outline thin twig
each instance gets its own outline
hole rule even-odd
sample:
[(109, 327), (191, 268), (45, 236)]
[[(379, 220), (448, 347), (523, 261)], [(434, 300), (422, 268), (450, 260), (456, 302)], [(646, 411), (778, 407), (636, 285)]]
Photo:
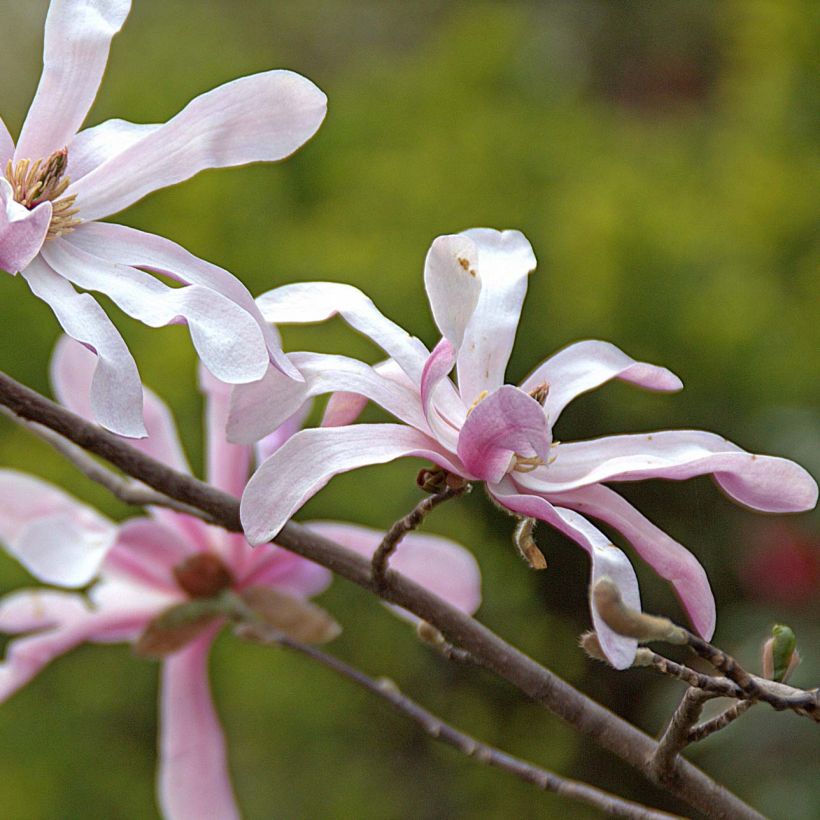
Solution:
[(699, 719), (704, 702), (714, 696), (700, 689), (694, 688), (688, 688), (685, 693), (660, 740), (658, 745), (649, 762), (656, 776), (661, 782), (665, 782), (674, 776), (676, 758), (689, 742), (689, 733)]
[(197, 508), (155, 491), (143, 484), (120, 476), (98, 462), (79, 446), (47, 427), (20, 417), (5, 407), (0, 407), (1, 412), (16, 423), (32, 432), (62, 455), (89, 479), (99, 484), (124, 503), (133, 506), (143, 507), (156, 506), (163, 507), (200, 518), (212, 524), (216, 522)]
[[(647, 762), (657, 745), (653, 738), (586, 696), (482, 625), (423, 587), (395, 571), (387, 570), (385, 587), (379, 591), (373, 579), (369, 560), (291, 521), (276, 536), (277, 544), (328, 569), (410, 612), (436, 627), (449, 641), (467, 651), (485, 667), (567, 722), (578, 732), (622, 759), (649, 779), (655, 780)], [(126, 441), (98, 427), (0, 372), (0, 402), (24, 418), (43, 424), (163, 494), (200, 509), (228, 531), (241, 532), (238, 499), (189, 475), (182, 474), (130, 446)], [(761, 818), (760, 813), (684, 759), (677, 760), (677, 777), (665, 788), (711, 818)]]
[(712, 734), (725, 728), (751, 708), (757, 702), (750, 700), (746, 700), (737, 703), (725, 710), (715, 717), (691, 728), (688, 735), (688, 743), (699, 742)]
[(647, 667), (660, 674), (680, 680), (686, 683), (691, 687), (702, 689), (716, 696), (722, 696), (743, 699), (746, 695), (737, 684), (727, 678), (707, 675), (675, 662), (646, 648), (639, 648), (633, 665), (637, 667)]
[[(621, 798), (587, 784), (563, 777), (476, 739), (452, 726), (405, 695), (392, 680), (385, 678), (374, 679), (338, 658), (306, 644), (294, 640), (271, 629), (265, 636), (266, 641), (306, 656), (382, 699), (403, 715), (413, 721), (433, 738), (447, 744), (480, 763), (503, 770), (540, 789), (591, 805), (609, 815), (646, 820), (677, 817)], [(254, 640), (259, 641), (260, 634), (258, 628), (254, 631)], [(244, 627), (240, 626), (236, 631), (241, 636)]]
[(372, 571), (374, 580), (379, 587), (384, 585), (390, 557), (395, 551), (406, 534), (418, 528), (429, 513), (439, 505), (466, 492), (470, 486), (466, 482), (453, 486), (447, 485), (441, 490), (426, 497), (416, 504), (412, 510), (394, 523), (386, 533), (372, 557)]

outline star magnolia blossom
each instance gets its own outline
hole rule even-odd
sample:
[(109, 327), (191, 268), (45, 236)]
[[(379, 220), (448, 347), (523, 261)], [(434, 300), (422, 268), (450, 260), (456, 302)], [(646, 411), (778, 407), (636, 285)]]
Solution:
[[(128, 315), (154, 327), (185, 322), (202, 361), (222, 382), (243, 383), (261, 378), (270, 361), (294, 378), (299, 378), (282, 353), (276, 331), (263, 322), (249, 292), (230, 273), (203, 261), (164, 238), (98, 220), (117, 213), (153, 191), (188, 179), (203, 169), (279, 160), (291, 154), (316, 132), (326, 113), (326, 96), (307, 79), (289, 71), (271, 71), (237, 79), (196, 98), (166, 124), (137, 124), (116, 118), (77, 133), (95, 97), (105, 66), (112, 37), (119, 31), (130, 9), (130, 0), (52, 0), (46, 20), (43, 75), (16, 145), (0, 119), (0, 269), (21, 274), (35, 295), (48, 303), (65, 332), (95, 352), (100, 360), (91, 388), (95, 418), (119, 435), (144, 436), (141, 385), (136, 365), (120, 334), (91, 295), (74, 289), (104, 293)], [(184, 286), (171, 288), (145, 270), (166, 274)]]
[[(419, 456), (471, 481), (484, 481), (493, 500), (517, 515), (543, 520), (580, 544), (591, 556), (592, 583), (605, 574), (616, 580), (629, 607), (640, 608), (638, 585), (631, 563), (585, 516), (600, 520), (617, 529), (653, 569), (672, 584), (697, 631), (708, 639), (715, 628), (715, 604), (707, 577), (696, 557), (639, 513), (606, 483), (656, 478), (679, 480), (709, 473), (732, 499), (751, 508), (774, 513), (807, 510), (817, 502), (817, 485), (802, 467), (782, 458), (753, 455), (713, 433), (689, 430), (609, 437), (561, 444), (552, 440), (552, 429), (565, 406), (575, 397), (615, 378), (652, 390), (677, 391), (683, 383), (667, 369), (634, 360), (606, 341), (584, 341), (567, 347), (537, 367), (519, 387), (503, 384), (530, 272), (537, 265), (530, 244), (520, 232), (478, 229), (435, 239), (425, 261), (425, 283), (435, 321), (443, 337), (432, 352), (380, 313), (369, 299), (353, 287), (329, 283), (298, 284), (273, 290), (256, 300), (270, 322), (315, 322), (337, 314), (384, 349), (391, 359), (375, 368), (350, 358), (306, 353), (290, 355), (306, 382), (289, 384), (273, 369), (259, 383), (235, 387), (228, 438), (250, 441), (263, 435), (305, 395), (339, 391), (329, 402), (323, 428), (301, 431), (270, 457), (250, 480), (242, 500), (242, 522), (251, 544), (270, 540), (294, 512), (335, 475), (366, 465), (384, 463), (403, 456)], [(636, 643), (612, 633), (592, 606), (592, 618), (603, 647), (613, 665), (622, 668), (632, 664)], [(368, 398), (381, 405), (404, 424), (352, 424)], [(455, 365), (458, 385), (447, 377)]]
[[(331, 582), (329, 570), (270, 544), (252, 551), (243, 537), (209, 526), (192, 517), (164, 509), (152, 509), (149, 516), (116, 525), (53, 486), (25, 474), (0, 470), (0, 537), (13, 555), (43, 582), (65, 586), (83, 586), (99, 572), (99, 579), (86, 596), (52, 589), (20, 590), (0, 600), (0, 632), (28, 633), (12, 642), (0, 667), (0, 700), (5, 700), (55, 658), (83, 642), (135, 642), (168, 608), (229, 589), (246, 596), (249, 590), (273, 590), (300, 600), (319, 593)], [(223, 733), (210, 696), (207, 673), (207, 653), (220, 624), (212, 622), (191, 637), (189, 643), (162, 661), (158, 798), (164, 815), (173, 820), (231, 819), (239, 816), (229, 777)], [(444, 538), (411, 535), (394, 566), (466, 612), (473, 613), (480, 603), (480, 574), (471, 553)], [(227, 444), (223, 435), (228, 398), (225, 386), (204, 377), (208, 427), (208, 478), (216, 487), (239, 494), (250, 467), (252, 448)], [(87, 385), (93, 370), (93, 355), (75, 343), (63, 339), (52, 362), (57, 391), (64, 404), (81, 413), (88, 411)], [(146, 391), (146, 417), (149, 436), (136, 444), (144, 451), (181, 471), (189, 470), (170, 413), (163, 403)], [(380, 533), (348, 523), (320, 522), (310, 526), (369, 557), (381, 539)], [(292, 419), (262, 444), (268, 452), (276, 448), (298, 427), (298, 419)]]

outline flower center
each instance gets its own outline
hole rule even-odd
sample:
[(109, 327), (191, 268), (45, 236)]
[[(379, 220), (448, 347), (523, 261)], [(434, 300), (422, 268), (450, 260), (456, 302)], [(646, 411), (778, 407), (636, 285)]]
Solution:
[(235, 581), (233, 575), (220, 558), (208, 551), (191, 555), (173, 568), (173, 574), (181, 589), (193, 598), (212, 598), (222, 591), (231, 587)]
[(62, 196), (70, 183), (70, 179), (65, 175), (67, 164), (67, 147), (53, 153), (45, 160), (39, 159), (33, 162), (29, 159), (18, 160), (15, 164), (10, 158), (7, 163), (5, 173), (6, 178), (13, 190), (14, 199), (29, 210), (46, 201), (52, 201), (52, 216), (46, 239), (52, 239), (63, 235), (74, 229), (81, 221), (76, 215), (80, 209), (74, 207), (76, 195)]

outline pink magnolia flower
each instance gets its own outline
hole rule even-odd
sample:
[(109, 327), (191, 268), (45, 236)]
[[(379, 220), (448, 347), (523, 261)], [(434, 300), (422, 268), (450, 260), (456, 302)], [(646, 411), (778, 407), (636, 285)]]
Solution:
[[(0, 631), (24, 635), (11, 642), (0, 668), (0, 701), (7, 699), (55, 658), (83, 642), (135, 642), (174, 605), (200, 601), (227, 588), (244, 597), (271, 590), (300, 600), (320, 593), (332, 579), (329, 570), (270, 544), (252, 551), (243, 537), (206, 525), (198, 519), (165, 509), (150, 509), (150, 515), (115, 524), (55, 487), (33, 477), (4, 469), (0, 474), (0, 540), (40, 581), (63, 586), (82, 586), (100, 574), (87, 596), (48, 588), (17, 591), (0, 600)], [(239, 816), (228, 772), (225, 741), (210, 695), (207, 672), (207, 653), (221, 622), (216, 620), (191, 633), (187, 645), (162, 660), (158, 797), (164, 815), (174, 820), (231, 819)], [(411, 536), (394, 566), (469, 613), (480, 603), (480, 575), (472, 554), (450, 541), (432, 536)], [(234, 494), (241, 492), (251, 463), (252, 448), (228, 444), (223, 437), (228, 399), (226, 387), (205, 375), (202, 383), (207, 400), (207, 473), (212, 484)], [(93, 370), (93, 356), (82, 347), (63, 338), (52, 363), (61, 402), (80, 412), (88, 411), (87, 385)], [(146, 391), (146, 418), (149, 436), (135, 445), (179, 470), (189, 470), (169, 409), (154, 395)], [(314, 528), (369, 557), (382, 536), (372, 530), (338, 522), (318, 522)], [(300, 421), (294, 417), (262, 445), (270, 451), (294, 432)]]
[[(477, 229), (435, 239), (427, 256), (424, 275), (433, 315), (443, 338), (432, 351), (381, 314), (366, 296), (351, 286), (329, 283), (296, 284), (270, 291), (256, 300), (267, 320), (276, 323), (321, 321), (337, 313), (379, 345), (391, 359), (376, 368), (347, 357), (294, 352), (290, 357), (306, 382), (289, 384), (272, 369), (260, 383), (235, 387), (228, 438), (251, 440), (265, 434), (294, 403), (309, 395), (338, 391), (329, 402), (322, 428), (299, 432), (265, 462), (248, 483), (242, 501), (242, 521), (251, 544), (270, 540), (296, 510), (338, 473), (407, 456), (422, 457), (470, 481), (482, 481), (496, 503), (518, 515), (543, 520), (581, 545), (590, 554), (592, 582), (605, 574), (615, 579), (630, 607), (640, 607), (637, 579), (628, 558), (585, 517), (595, 518), (618, 529), (644, 560), (675, 588), (696, 630), (708, 639), (715, 628), (715, 604), (706, 573), (696, 558), (609, 487), (608, 483), (656, 478), (679, 480), (709, 473), (732, 499), (751, 508), (775, 513), (810, 509), (817, 501), (817, 485), (804, 469), (786, 459), (750, 454), (718, 435), (693, 429), (560, 443), (552, 439), (552, 430), (565, 406), (574, 398), (614, 378), (657, 391), (677, 391), (683, 384), (670, 370), (634, 360), (604, 341), (583, 341), (565, 348), (538, 366), (518, 387), (503, 383), (530, 274), (536, 263), (530, 244), (520, 232)], [(613, 634), (592, 607), (592, 619), (608, 657), (617, 668), (630, 665), (636, 643)], [(368, 398), (390, 411), (402, 424), (352, 424)], [(447, 377), (455, 366), (458, 384)]]
[[(122, 210), (153, 191), (186, 180), (203, 169), (279, 160), (291, 154), (316, 132), (326, 113), (326, 96), (308, 80), (290, 71), (271, 71), (237, 79), (197, 97), (165, 124), (137, 124), (116, 118), (79, 132), (104, 73), (112, 37), (119, 31), (130, 9), (130, 0), (52, 0), (46, 21), (43, 75), (16, 145), (0, 119), (0, 269), (23, 276), (34, 294), (49, 304), (64, 331), (96, 353), (100, 361), (90, 389), (95, 418), (114, 432), (135, 437), (144, 435), (141, 386), (136, 364), (117, 330), (92, 295), (75, 290), (102, 292), (127, 314), (153, 327), (183, 322), (188, 325), (195, 348), (208, 369), (223, 382), (242, 383), (260, 379), (271, 362), (295, 379), (299, 377), (282, 354), (276, 331), (263, 322), (248, 290), (230, 273), (195, 257), (168, 239), (99, 220)], [(184, 286), (171, 288), (146, 270), (165, 274)]]

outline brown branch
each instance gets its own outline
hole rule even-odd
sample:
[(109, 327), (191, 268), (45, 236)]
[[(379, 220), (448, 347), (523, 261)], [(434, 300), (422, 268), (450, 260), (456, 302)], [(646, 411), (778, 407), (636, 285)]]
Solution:
[(734, 721), (755, 705), (755, 701), (749, 700), (745, 700), (737, 703), (725, 710), (715, 717), (711, 719), (693, 727), (689, 732), (688, 737), (688, 742), (692, 743), (700, 741), (714, 733), (723, 729)]
[[(254, 629), (254, 640), (280, 646), (308, 657), (387, 702), (396, 710), (416, 723), (431, 737), (448, 745), (480, 763), (503, 770), (540, 789), (591, 805), (609, 815), (646, 820), (660, 820), (676, 817), (621, 798), (587, 784), (563, 777), (480, 741), (452, 726), (405, 695), (392, 680), (385, 678), (374, 679), (338, 658), (306, 644), (292, 639), (274, 630), (268, 630), (262, 635), (258, 627)], [(244, 627), (239, 626), (236, 631), (241, 637)]]
[(662, 782), (666, 782), (674, 776), (674, 766), (679, 754), (689, 742), (690, 731), (699, 720), (703, 704), (714, 695), (697, 688), (688, 688), (674, 713), (651, 758), (649, 764), (658, 779)]
[(448, 484), (441, 490), (430, 495), (418, 502), (410, 512), (395, 522), (386, 533), (373, 555), (371, 561), (373, 577), (376, 583), (380, 587), (384, 586), (389, 560), (406, 534), (418, 528), (426, 517), (435, 508), (446, 501), (461, 495), (468, 491), (470, 485), (462, 481), (452, 486)]
[[(656, 780), (647, 763), (657, 745), (651, 737), (586, 696), (480, 624), (424, 588), (392, 570), (386, 573), (384, 590), (378, 590), (372, 576), (369, 560), (291, 521), (279, 532), (275, 543), (325, 567), (394, 604), (402, 607), (436, 627), (450, 642), (468, 652), (484, 666), (571, 725), (578, 732), (614, 754), (652, 780)], [(0, 402), (25, 419), (40, 422), (161, 493), (203, 511), (227, 530), (241, 532), (238, 500), (192, 476), (181, 474), (128, 445), (124, 440), (100, 428), (0, 373)], [(678, 758), (675, 765), (676, 778), (665, 788), (711, 818), (761, 818), (760, 814), (687, 761)]]

